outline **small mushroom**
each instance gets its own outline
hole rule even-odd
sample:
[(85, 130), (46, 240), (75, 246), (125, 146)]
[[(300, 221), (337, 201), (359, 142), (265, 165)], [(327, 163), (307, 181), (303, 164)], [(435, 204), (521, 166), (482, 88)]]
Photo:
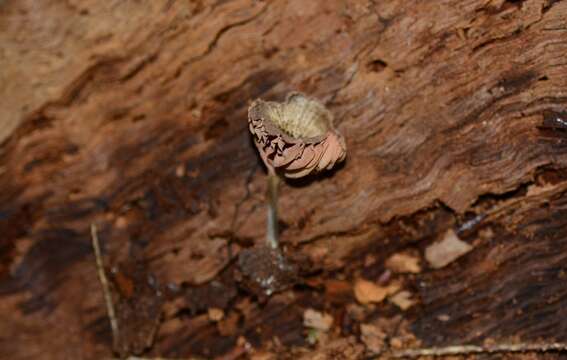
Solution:
[(284, 103), (268, 102), (259, 99), (254, 101), (249, 109), (249, 127), (254, 139), (255, 144), (270, 174), (279, 173), (288, 178), (300, 178), (309, 174), (333, 168), (335, 164), (344, 160), (346, 156), (346, 146), (343, 136), (333, 127), (333, 115), (320, 102), (310, 99), (298, 92), (291, 92)]
[(291, 92), (287, 97), (284, 103), (271, 102), (258, 99), (253, 102), (248, 111), (249, 128), (261, 157), (268, 170), (268, 219), (267, 240), (269, 247), (278, 248), (277, 227), (277, 203), (279, 174), (289, 178), (298, 178), (333, 168), (335, 164), (344, 160), (346, 156), (346, 146), (344, 138), (334, 127), (332, 113), (316, 100), (310, 99), (301, 93)]

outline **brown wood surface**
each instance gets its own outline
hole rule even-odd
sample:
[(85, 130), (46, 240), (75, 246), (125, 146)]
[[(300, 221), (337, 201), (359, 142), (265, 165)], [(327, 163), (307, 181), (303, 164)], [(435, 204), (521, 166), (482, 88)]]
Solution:
[[(112, 337), (91, 246), (90, 225), (96, 222), (124, 336), (117, 350), (123, 356), (145, 351), (144, 356), (230, 358), (287, 353), (289, 358), (359, 358), (370, 351), (361, 334), (361, 325), (370, 324), (385, 334), (384, 349), (469, 344), (567, 342), (567, 125), (567, 0), (454, 0), (432, 1), (323, 0), (225, 1), (19, 0), (0, 3), (0, 359), (99, 359), (112, 356)], [(247, 106), (254, 99), (282, 100), (293, 89), (321, 99), (333, 113), (349, 148), (345, 164), (329, 173), (298, 181), (287, 181), (280, 189), (281, 240), (287, 256), (301, 267), (298, 285), (269, 299), (256, 296), (241, 284), (236, 258), (241, 250), (264, 241), (266, 175), (247, 130)], [(359, 306), (351, 290), (355, 279), (384, 280), (384, 259), (405, 249), (420, 254), (450, 229), (475, 248), (445, 268), (434, 270), (422, 259), (422, 273), (392, 276), (411, 292), (418, 303), (405, 312), (388, 302)], [(301, 318), (308, 307), (333, 314), (334, 326), (318, 346), (309, 346)], [(211, 308), (223, 309), (224, 319), (215, 324), (206, 313)], [(559, 354), (526, 354), (538, 358), (555, 358)]]

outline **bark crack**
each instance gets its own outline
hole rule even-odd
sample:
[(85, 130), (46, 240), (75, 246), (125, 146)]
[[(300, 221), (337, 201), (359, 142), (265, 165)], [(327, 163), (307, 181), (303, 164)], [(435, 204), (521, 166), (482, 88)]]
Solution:
[(218, 44), (221, 39), (227, 32), (231, 30), (248, 24), (257, 19), (261, 16), (267, 11), (269, 7), (269, 3), (267, 3), (259, 12), (247, 18), (227, 25), (218, 30), (214, 37), (209, 43), (206, 50), (202, 53), (193, 57), (188, 59), (181, 64), (175, 72), (173, 78), (178, 78), (182, 74), (184, 69), (188, 66), (196, 62), (201, 60), (212, 53)]
[(266, 12), (269, 6), (270, 5), (265, 5), (259, 12), (254, 15), (250, 17), (234, 23), (229, 24), (222, 28), (216, 33), (214, 38), (209, 44), (205, 52), (199, 56), (197, 60), (202, 58), (210, 54), (216, 47), (221, 38), (225, 34), (230, 30), (238, 27), (243, 26), (255, 20)]

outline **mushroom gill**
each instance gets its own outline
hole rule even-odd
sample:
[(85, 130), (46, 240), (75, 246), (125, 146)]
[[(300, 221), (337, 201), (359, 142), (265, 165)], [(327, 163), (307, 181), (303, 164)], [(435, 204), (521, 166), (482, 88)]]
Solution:
[(270, 174), (280, 173), (289, 178), (298, 178), (327, 169), (331, 169), (335, 164), (346, 159), (346, 146), (343, 136), (333, 127), (333, 116), (322, 104), (297, 92), (292, 92), (287, 97), (284, 103), (271, 102), (258, 99), (253, 102), (248, 110), (249, 127), (261, 156)]

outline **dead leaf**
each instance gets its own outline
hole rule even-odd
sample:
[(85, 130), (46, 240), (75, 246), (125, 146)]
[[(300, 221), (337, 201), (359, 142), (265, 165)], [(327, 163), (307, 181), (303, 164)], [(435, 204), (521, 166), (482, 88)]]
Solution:
[(391, 339), (390, 339), (389, 343), (390, 347), (395, 349), (399, 349), (403, 348), (403, 344), (402, 339), (398, 338), (399, 337), (395, 337)]
[(319, 330), (326, 332), (332, 327), (333, 321), (333, 317), (329, 314), (320, 312), (313, 309), (306, 309), (303, 315), (303, 323), (305, 327), (307, 327)]
[(397, 293), (390, 297), (389, 296), (389, 301), (390, 301), (404, 311), (415, 305), (416, 301), (411, 299), (412, 295), (410, 291), (404, 290)]
[(420, 261), (418, 256), (407, 253), (398, 253), (394, 254), (387, 259), (385, 263), (385, 267), (396, 273), (417, 273), (421, 272)]
[(393, 283), (387, 286), (380, 286), (374, 283), (364, 279), (358, 279), (355, 283), (354, 290), (355, 296), (358, 301), (363, 304), (374, 303), (379, 303), (383, 301), (387, 296), (394, 293), (398, 291), (400, 287), (400, 285), (396, 283)]
[(449, 264), (473, 249), (473, 247), (467, 243), (459, 239), (453, 230), (449, 229), (446, 233), (443, 239), (439, 242), (434, 243), (426, 248), (425, 253), (425, 257), (431, 267), (436, 269), (441, 268)]
[(366, 346), (368, 351), (372, 354), (378, 354), (382, 352), (387, 335), (381, 328), (375, 325), (371, 324), (360, 324), (361, 340)]

